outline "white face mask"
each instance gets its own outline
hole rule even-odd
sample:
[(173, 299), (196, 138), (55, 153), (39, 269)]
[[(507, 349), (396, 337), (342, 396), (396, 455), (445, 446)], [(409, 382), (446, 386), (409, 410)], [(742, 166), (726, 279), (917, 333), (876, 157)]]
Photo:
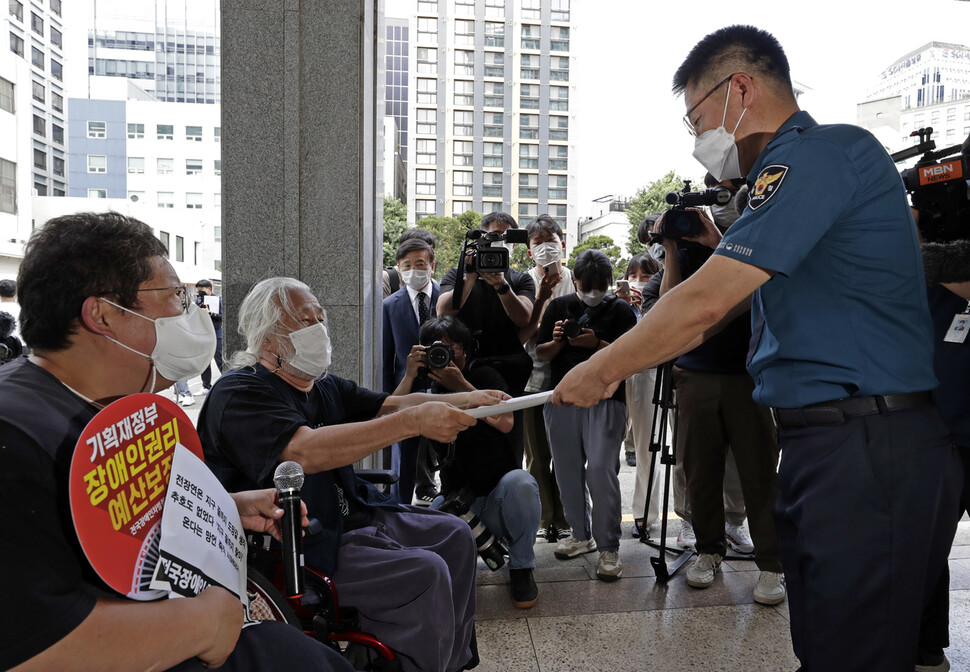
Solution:
[(210, 363), (214, 355), (217, 343), (211, 318), (194, 303), (190, 303), (185, 313), (177, 316), (153, 319), (102, 298), (103, 301), (154, 323), (156, 334), (156, 344), (150, 355), (138, 351), (106, 335), (108, 339), (125, 348), (149, 359), (153, 365), (152, 380), (150, 391), (154, 392), (156, 371), (170, 381), (186, 380), (202, 373)]
[(411, 269), (409, 270), (400, 271), (402, 279), (407, 285), (416, 291), (418, 291), (426, 287), (430, 281), (431, 277), (432, 271), (428, 269)]
[(736, 208), (734, 194), (731, 199), (727, 204), (716, 204), (711, 206), (711, 211), (715, 225), (723, 231), (736, 221), (740, 216)]
[(587, 306), (594, 307), (600, 304), (603, 300), (606, 294), (605, 290), (591, 290), (588, 292), (577, 291), (577, 294)]
[(531, 250), (533, 258), (538, 266), (544, 267), (554, 263), (562, 258), (562, 249), (561, 244), (553, 242), (548, 242), (535, 245)]
[(692, 154), (711, 174), (718, 181), (740, 178), (741, 172), (739, 164), (738, 153), (734, 134), (748, 108), (744, 108), (733, 131), (729, 134), (724, 126), (732, 82), (729, 83), (721, 125), (715, 129), (706, 131), (695, 138), (695, 147)]
[(629, 286), (630, 284), (631, 289), (634, 289), (642, 294), (642, 292), (647, 283), (648, 282), (633, 281), (629, 281)]
[(332, 345), (326, 328), (323, 323), (317, 323), (290, 333), (289, 337), (296, 351), (287, 361), (291, 366), (313, 378), (314, 380), (325, 374), (331, 363)]

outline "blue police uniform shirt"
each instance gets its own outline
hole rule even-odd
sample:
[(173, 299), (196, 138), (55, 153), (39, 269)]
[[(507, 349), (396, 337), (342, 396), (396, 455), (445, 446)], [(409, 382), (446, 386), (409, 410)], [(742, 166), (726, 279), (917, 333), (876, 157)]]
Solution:
[(775, 276), (756, 291), (752, 303), (752, 337), (747, 366), (756, 384), (754, 400), (766, 405), (788, 409), (849, 396), (883, 395), (929, 390), (937, 386), (933, 370), (933, 344), (919, 241), (901, 179), (889, 156), (870, 133), (851, 125), (819, 125), (802, 110), (788, 119), (767, 144), (747, 178), (750, 185), (748, 206), (722, 240), (715, 253), (775, 272)]

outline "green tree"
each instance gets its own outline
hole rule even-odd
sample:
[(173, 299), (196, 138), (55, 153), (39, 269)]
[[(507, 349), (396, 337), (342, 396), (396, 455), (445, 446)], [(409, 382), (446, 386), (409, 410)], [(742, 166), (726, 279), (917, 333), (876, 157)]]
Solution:
[(465, 223), (480, 220), (480, 215), (469, 210), (458, 218), (452, 217), (426, 216), (417, 222), (418, 227), (426, 229), (434, 235), (437, 241), (436, 252), (436, 268), (434, 276), (439, 281), (448, 270), (457, 266), (459, 257), (466, 232), (469, 230)]
[(621, 269), (621, 251), (610, 236), (600, 235), (592, 236), (581, 242), (574, 247), (569, 257), (567, 265), (569, 268), (573, 268), (576, 260), (580, 253), (588, 249), (598, 249), (604, 252), (609, 259), (614, 271), (614, 277), (617, 277), (625, 271), (626, 263), (622, 263)]
[(665, 195), (672, 191), (679, 191), (683, 188), (684, 180), (673, 171), (669, 171), (665, 176), (638, 190), (631, 202), (627, 215), (630, 222), (631, 229), (626, 251), (633, 255), (646, 251), (646, 246), (639, 242), (637, 235), (638, 228), (645, 217), (653, 212), (662, 212), (669, 208), (665, 200)]
[(396, 198), (385, 197), (383, 211), (383, 267), (396, 265), (396, 252), (398, 245), (398, 238), (408, 229), (406, 205)]

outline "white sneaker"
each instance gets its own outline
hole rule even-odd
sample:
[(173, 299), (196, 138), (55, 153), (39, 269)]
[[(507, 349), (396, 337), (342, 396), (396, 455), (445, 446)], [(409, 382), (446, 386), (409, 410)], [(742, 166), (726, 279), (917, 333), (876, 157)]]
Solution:
[(784, 601), (786, 594), (784, 575), (780, 573), (768, 571), (761, 571), (759, 580), (754, 590), (754, 601), (764, 605), (776, 605)]
[(571, 536), (558, 544), (554, 552), (555, 557), (562, 559), (572, 558), (587, 553), (592, 552), (597, 550), (596, 541), (591, 538), (588, 540), (578, 540)]
[(180, 398), (179, 402), (181, 405), (186, 407), (194, 405), (195, 401), (193, 396), (190, 394), (188, 395), (184, 395)]
[(687, 584), (695, 588), (705, 588), (710, 586), (719, 570), (722, 559), (722, 556), (715, 554), (702, 554), (698, 555), (695, 561), (688, 569), (686, 575)]
[(605, 582), (612, 582), (621, 578), (622, 574), (622, 566), (617, 551), (601, 551), (599, 557), (596, 573), (598, 578)]
[(754, 552), (755, 548), (750, 536), (746, 522), (744, 521), (739, 525), (725, 524), (725, 538), (727, 543), (734, 551), (744, 554), (750, 554)]
[(695, 534), (691, 522), (686, 520), (682, 520), (682, 526), (677, 538), (676, 543), (679, 547), (686, 549), (694, 550), (696, 541)]

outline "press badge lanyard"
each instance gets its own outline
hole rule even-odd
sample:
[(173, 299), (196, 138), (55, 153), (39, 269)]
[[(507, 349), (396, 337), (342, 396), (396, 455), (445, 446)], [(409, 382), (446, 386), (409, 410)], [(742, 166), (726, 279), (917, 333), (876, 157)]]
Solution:
[(944, 342), (955, 343), (964, 343), (970, 330), (970, 300), (967, 305), (963, 313), (956, 314), (944, 338)]

